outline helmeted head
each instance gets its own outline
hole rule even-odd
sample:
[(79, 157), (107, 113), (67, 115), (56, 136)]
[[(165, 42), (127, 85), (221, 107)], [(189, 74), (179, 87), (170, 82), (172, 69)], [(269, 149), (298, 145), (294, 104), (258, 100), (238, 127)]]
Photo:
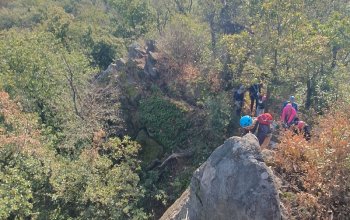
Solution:
[(295, 100), (295, 97), (294, 96), (290, 96), (290, 99), (289, 99), (292, 104)]
[(297, 126), (299, 130), (302, 130), (304, 128), (305, 124), (305, 122), (303, 121), (298, 121), (298, 122)]
[(251, 126), (253, 124), (253, 120), (251, 116), (247, 115), (246, 115), (242, 117), (241, 116), (240, 122), (240, 126), (243, 128)]
[(265, 115), (266, 120), (269, 121), (273, 121), (273, 118), (271, 114), (269, 113), (265, 113), (262, 115)]
[(271, 114), (269, 113), (265, 113), (261, 114), (261, 115), (257, 117), (259, 123), (266, 124), (271, 124), (273, 122), (273, 118)]

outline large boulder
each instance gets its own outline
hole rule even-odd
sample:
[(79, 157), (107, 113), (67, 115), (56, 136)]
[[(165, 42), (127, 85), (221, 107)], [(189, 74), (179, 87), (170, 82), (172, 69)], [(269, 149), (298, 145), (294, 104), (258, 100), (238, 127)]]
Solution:
[(252, 134), (248, 134), (243, 137), (232, 137), (225, 141), (225, 143), (216, 149), (202, 166), (196, 170), (192, 178), (190, 186), (182, 195), (164, 214), (160, 220), (180, 219), (197, 220), (233, 220), (264, 219), (268, 220), (281, 219), (282, 217), (278, 193), (272, 172), (263, 161), (258, 142), (256, 137)]

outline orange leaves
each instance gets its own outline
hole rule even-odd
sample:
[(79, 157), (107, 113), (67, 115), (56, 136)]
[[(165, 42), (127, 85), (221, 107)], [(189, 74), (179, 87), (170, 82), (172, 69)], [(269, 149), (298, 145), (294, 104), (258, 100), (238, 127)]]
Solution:
[[(350, 119), (348, 115), (349, 106), (339, 105), (337, 107), (320, 118), (319, 122), (313, 126), (313, 137), (311, 141), (307, 142), (300, 136), (287, 132), (281, 136), (281, 142), (275, 157), (276, 165), (275, 169), (280, 172), (286, 182), (293, 187), (298, 189), (302, 192), (297, 194), (297, 199), (292, 203), (287, 204), (291, 209), (296, 210), (296, 216), (306, 220), (311, 216), (315, 217), (316, 213), (321, 219), (326, 218), (330, 209), (332, 210), (335, 216), (347, 215), (350, 211), (346, 197), (350, 192), (350, 144)], [(305, 198), (306, 193), (308, 194)]]
[(196, 81), (200, 77), (200, 73), (199, 69), (195, 67), (192, 65), (187, 64), (183, 66), (183, 70), (181, 74), (181, 78), (187, 82), (192, 82)]
[(0, 126), (1, 130), (0, 135), (0, 147), (9, 146), (15, 146), (17, 150), (23, 150), (29, 153), (33, 153), (37, 151), (36, 148), (41, 145), (40, 140), (40, 132), (37, 127), (34, 115), (22, 113), (20, 109), (19, 105), (10, 100), (10, 98), (8, 94), (4, 92), (0, 92), (0, 117), (1, 115)]

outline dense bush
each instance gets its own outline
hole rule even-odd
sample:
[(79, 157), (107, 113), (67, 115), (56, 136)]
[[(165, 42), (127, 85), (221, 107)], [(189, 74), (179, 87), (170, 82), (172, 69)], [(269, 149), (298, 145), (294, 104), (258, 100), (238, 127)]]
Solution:
[(100, 67), (100, 69), (105, 70), (108, 66), (115, 59), (116, 51), (114, 47), (106, 42), (100, 41), (93, 46), (92, 52), (92, 56), (96, 65)]
[(205, 102), (205, 108), (207, 112), (208, 116), (207, 125), (208, 129), (210, 130), (212, 134), (220, 139), (225, 138), (225, 137), (230, 120), (232, 111), (232, 107), (229, 104), (230, 102), (228, 97), (226, 93), (221, 93), (216, 96), (209, 97)]
[(183, 144), (186, 139), (188, 134), (186, 130), (190, 124), (186, 120), (186, 114), (185, 116), (186, 109), (180, 107), (169, 100), (161, 97), (153, 96), (149, 98), (141, 101), (140, 110), (140, 119), (147, 129), (150, 134), (169, 151), (176, 147), (183, 147)]

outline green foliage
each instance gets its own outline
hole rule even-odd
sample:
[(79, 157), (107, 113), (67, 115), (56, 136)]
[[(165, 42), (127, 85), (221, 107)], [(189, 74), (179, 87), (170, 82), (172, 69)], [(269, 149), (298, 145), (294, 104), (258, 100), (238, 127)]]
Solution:
[(116, 51), (114, 47), (106, 42), (101, 41), (94, 44), (92, 51), (92, 56), (95, 61), (95, 64), (101, 68), (99, 69), (105, 69), (111, 64), (115, 57), (116, 53)]
[(226, 93), (221, 93), (216, 96), (212, 96), (208, 97), (204, 104), (207, 111), (208, 116), (207, 125), (209, 130), (211, 131), (212, 135), (216, 136), (220, 139), (224, 137), (225, 137), (230, 119), (232, 108), (228, 103), (230, 103)]
[(53, 131), (59, 132), (63, 131), (63, 135), (67, 141), (66, 146), (72, 147), (79, 142), (83, 143), (85, 140), (90, 138), (87, 134), (92, 133), (80, 128), (86, 127), (81, 125), (85, 123), (82, 119), (82, 110), (83, 100), (85, 96), (89, 79), (94, 70), (89, 66), (90, 62), (84, 54), (77, 51), (67, 52), (66, 47), (62, 47), (60, 41), (55, 38), (53, 34), (45, 32), (38, 32), (18, 31), (4, 32), (0, 42), (1, 59), (3, 60), (0, 65), (2, 87), (13, 96), (18, 98), (26, 111), (34, 111), (38, 112), (42, 123), (53, 128)]
[(142, 189), (138, 186), (139, 178), (136, 173), (139, 168), (138, 162), (134, 159), (138, 148), (136, 144), (126, 140), (112, 139), (103, 147), (102, 154), (98, 154), (95, 150), (88, 150), (83, 152), (80, 156), (79, 160), (70, 162), (60, 162), (58, 167), (54, 170), (50, 179), (54, 192), (52, 195), (56, 205), (62, 209), (61, 215), (73, 217), (88, 218), (106, 218), (121, 219), (137, 217), (141, 218), (145, 218), (145, 214), (137, 207), (138, 199), (142, 197), (143, 193)]
[(0, 218), (44, 218), (67, 219), (71, 218), (84, 219), (88, 218), (101, 219), (144, 219), (148, 217), (139, 206), (139, 200), (143, 197), (144, 191), (139, 185), (139, 179), (138, 174), (140, 167), (137, 157), (140, 146), (126, 137), (124, 139), (112, 138), (107, 141), (82, 150), (75, 160), (71, 160), (56, 154), (54, 149), (39, 132), (36, 123), (37, 119), (32, 115), (22, 113), (14, 103), (8, 99), (8, 94), (1, 92), (0, 97), (0, 113), (3, 117), (3, 123), (12, 128), (7, 131), (6, 126), (1, 127), (0, 138), (0, 190), (1, 194), (0, 203)]
[[(245, 28), (242, 32), (232, 35), (223, 35), (220, 47), (224, 65), (228, 67), (226, 71), (232, 80), (241, 82), (248, 85), (253, 83), (254, 79), (265, 81), (270, 96), (276, 96), (282, 93), (296, 94), (303, 103), (308, 111), (311, 107), (318, 112), (327, 107), (340, 95), (341, 79), (346, 78), (344, 74), (344, 53), (349, 46), (343, 38), (348, 33), (349, 25), (344, 19), (348, 17), (340, 7), (341, 3), (331, 6), (326, 1), (320, 2), (312, 1), (307, 3), (297, 2), (293, 3), (273, 0), (262, 3), (258, 1), (250, 3), (246, 2), (239, 3), (242, 11), (237, 14), (229, 14), (228, 16), (237, 18)], [(232, 2), (226, 7), (231, 7), (237, 3)], [(342, 90), (342, 94), (348, 91)], [(254, 21), (250, 25), (249, 21)]]
[(32, 201), (33, 197), (30, 185), (30, 182), (25, 179), (19, 175), (19, 170), (14, 168), (6, 170), (6, 174), (0, 171), (0, 176), (1, 180), (0, 189), (1, 196), (0, 201), (0, 218), (5, 219), (16, 216), (20, 218), (24, 218), (30, 215), (33, 207), (32, 203), (29, 201)]
[(175, 58), (178, 62), (183, 63), (187, 63), (202, 64), (210, 59), (210, 55), (209, 44), (210, 46), (209, 30), (206, 24), (195, 19), (197, 18), (182, 15), (178, 15), (173, 17), (170, 23), (166, 27), (163, 35), (160, 40), (160, 44), (169, 55)]
[(186, 188), (190, 186), (191, 177), (192, 177), (194, 170), (195, 169), (186, 168), (188, 169), (185, 169), (180, 173), (176, 176), (175, 180), (170, 184), (172, 188), (173, 192), (170, 196), (169, 194), (169, 196), (171, 200), (175, 200), (180, 197), (182, 193), (186, 190)]
[(140, 119), (147, 129), (148, 133), (156, 139), (160, 143), (169, 151), (176, 147), (183, 147), (182, 143), (183, 144), (186, 140), (188, 134), (186, 130), (188, 128), (189, 124), (186, 119), (185, 111), (175, 104), (170, 101), (161, 97), (153, 96), (149, 98), (141, 101), (140, 108)]
[(152, 29), (154, 25), (154, 15), (147, 1), (139, 0), (108, 0), (109, 3), (118, 16), (113, 19), (116, 25), (116, 29), (114, 35), (122, 38), (134, 40), (142, 36)]
[(153, 161), (162, 157), (163, 153), (163, 147), (151, 138), (148, 135), (144, 130), (141, 130), (138, 134), (136, 138), (136, 140), (142, 147), (142, 148), (139, 155), (141, 160), (142, 160), (142, 165), (147, 166)]
[(47, 4), (47, 2), (42, 0), (32, 1), (18, 0), (20, 1), (5, 0), (6, 3), (3, 6), (0, 1), (0, 30), (8, 29), (16, 27), (25, 28), (31, 28), (41, 23), (45, 18), (45, 7)]
[[(22, 114), (0, 103), (0, 128), (0, 218), (101, 219), (140, 219), (148, 217), (140, 207), (140, 201), (149, 210), (167, 205), (187, 186), (191, 171), (185, 172), (175, 177), (170, 169), (165, 173), (149, 172), (142, 181), (151, 200), (156, 202), (149, 204), (143, 201), (145, 192), (139, 183), (139, 146), (128, 139), (107, 139), (111, 133), (97, 142), (94, 133), (104, 127), (103, 120), (119, 126), (117, 97), (95, 93), (100, 90), (90, 83), (93, 74), (107, 67), (114, 59), (126, 55), (125, 47), (133, 41), (150, 36), (159, 40), (159, 77), (155, 81), (163, 83), (161, 89), (157, 85), (150, 88), (155, 95), (141, 101), (139, 112), (141, 121), (153, 138), (166, 147), (166, 153), (178, 147), (190, 147), (195, 149), (194, 164), (200, 164), (227, 135), (231, 118), (230, 100), (224, 93), (224, 85), (250, 84), (258, 80), (264, 80), (271, 102), (279, 103), (294, 93), (301, 107), (305, 105), (307, 113), (315, 119), (315, 112), (322, 113), (335, 102), (350, 100), (349, 74), (350, 24), (348, 3), (344, 1), (301, 1), (259, 0), (247, 1), (137, 0), (15, 0), (0, 1), (0, 88), (6, 90), (21, 106), (21, 110), (35, 114)], [(342, 189), (339, 193), (344, 195), (346, 183), (338, 185), (339, 178), (330, 174), (339, 172), (335, 166), (331, 173), (326, 165), (320, 163), (317, 169), (328, 178), (319, 178), (320, 196), (325, 188), (332, 192)], [(348, 167), (349, 159), (318, 149), (336, 163), (338, 158), (343, 167)], [(134, 101), (149, 91), (139, 91), (133, 87), (126, 87), (125, 91)], [(311, 203), (302, 212), (308, 208), (313, 209), (314, 201), (310, 195), (302, 195), (301, 200)], [(109, 99), (111, 110), (99, 105), (101, 99)], [(159, 156), (161, 148), (157, 147), (148, 160)], [(165, 98), (161, 92), (166, 90), (176, 100)], [(333, 202), (336, 196), (325, 195), (322, 199)], [(332, 144), (347, 135), (333, 137)], [(327, 139), (322, 139), (319, 146), (327, 146)], [(187, 114), (192, 107), (198, 115)], [(163, 177), (174, 176), (164, 183)], [(40, 133), (36, 121), (41, 123)], [(115, 133), (115, 127), (107, 129)], [(332, 185), (327, 184), (327, 180), (332, 180)]]
[(63, 43), (67, 43), (67, 40), (69, 28), (70, 25), (73, 21), (73, 16), (70, 14), (66, 13), (62, 7), (52, 6), (54, 7), (49, 7), (48, 15), (48, 19), (45, 21), (45, 25), (48, 31), (54, 34), (54, 36), (58, 39)]

